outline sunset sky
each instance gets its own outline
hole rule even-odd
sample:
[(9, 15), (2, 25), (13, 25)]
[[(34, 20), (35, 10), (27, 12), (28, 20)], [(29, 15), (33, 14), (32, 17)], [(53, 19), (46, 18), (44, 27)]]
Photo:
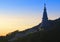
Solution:
[[(20, 30), (21, 31), (32, 27), (40, 23), (42, 18), (44, 5), (44, 0), (0, 0), (0, 35), (5, 35), (10, 32), (12, 32), (16, 30)], [(60, 0), (46, 0), (45, 3), (46, 3), (47, 11), (49, 19), (53, 20), (59, 18), (60, 16)]]

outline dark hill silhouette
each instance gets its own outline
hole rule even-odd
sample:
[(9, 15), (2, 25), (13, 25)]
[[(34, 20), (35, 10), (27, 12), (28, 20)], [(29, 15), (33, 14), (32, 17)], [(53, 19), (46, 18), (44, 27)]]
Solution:
[(60, 18), (58, 19), (57, 19), (53, 21), (49, 20), (52, 24), (51, 25), (51, 29), (47, 31), (45, 30), (34, 33), (32, 33), (26, 36), (27, 37), (19, 38), (13, 42), (60, 42)]
[[(13, 42), (58, 42), (59, 41), (60, 42), (60, 18), (55, 20), (49, 20), (49, 27), (47, 28), (47, 30), (44, 29), (44, 30), (39, 31), (39, 29), (36, 28), (39, 28), (40, 24), (34, 27), (32, 27), (31, 29), (27, 29), (28, 30), (22, 31), (21, 32), (17, 30), (17, 31), (14, 31), (15, 32), (10, 33), (3, 37), (1, 35), (0, 40), (1, 42), (5, 42), (6, 41), (6, 42), (10, 42), (8, 40), (9, 40), (15, 37), (15, 36), (17, 33), (23, 33), (23, 34), (26, 33), (27, 31), (29, 31), (29, 32), (28, 32), (29, 34), (22, 37), (20, 37), (15, 40)], [(34, 32), (32, 31), (31, 33), (29, 33), (30, 31), (29, 30), (36, 30), (37, 32)], [(32, 33), (33, 32), (33, 33)]]

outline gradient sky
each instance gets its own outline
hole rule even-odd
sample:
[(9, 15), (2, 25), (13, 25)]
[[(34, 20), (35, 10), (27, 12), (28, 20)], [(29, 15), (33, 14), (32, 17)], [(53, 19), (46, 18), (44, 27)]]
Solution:
[[(44, 0), (0, 0), (0, 35), (5, 35), (10, 32), (12, 32), (16, 30), (20, 30), (21, 31), (32, 27), (40, 23), (42, 18), (44, 5)], [(45, 3), (46, 3), (47, 11), (49, 19), (53, 20), (59, 18), (60, 16), (60, 0), (46, 0)]]

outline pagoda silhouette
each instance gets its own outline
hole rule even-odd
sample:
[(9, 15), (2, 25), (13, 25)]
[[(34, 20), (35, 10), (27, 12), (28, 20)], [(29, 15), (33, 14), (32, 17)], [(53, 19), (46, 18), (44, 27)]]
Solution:
[(42, 21), (39, 28), (41, 29), (39, 30), (47, 29), (48, 25), (49, 25), (48, 22), (49, 22), (47, 14), (46, 4), (44, 2), (44, 9), (43, 14)]

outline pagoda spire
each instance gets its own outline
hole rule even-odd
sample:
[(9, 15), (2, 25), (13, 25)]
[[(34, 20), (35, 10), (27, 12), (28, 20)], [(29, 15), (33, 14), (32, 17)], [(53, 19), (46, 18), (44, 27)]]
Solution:
[(44, 2), (44, 10), (42, 20), (43, 22), (48, 20), (47, 12), (46, 8), (46, 4)]
[(48, 24), (48, 19), (46, 7), (46, 4), (44, 2), (44, 8), (42, 20), (40, 27), (40, 29), (42, 29), (45, 28), (43, 29), (47, 28)]

